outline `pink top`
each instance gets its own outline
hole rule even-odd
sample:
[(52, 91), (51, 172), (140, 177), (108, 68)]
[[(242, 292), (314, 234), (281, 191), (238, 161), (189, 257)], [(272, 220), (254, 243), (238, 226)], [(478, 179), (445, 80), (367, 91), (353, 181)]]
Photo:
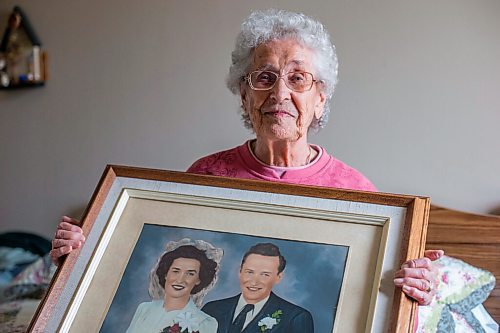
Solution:
[(319, 153), (315, 159), (309, 164), (303, 167), (275, 167), (266, 165), (257, 159), (250, 150), (248, 141), (240, 146), (204, 157), (198, 160), (190, 166), (187, 172), (201, 174), (249, 179), (254, 179), (306, 185), (311, 185), (368, 191), (376, 191), (375, 186), (364, 176), (360, 172), (329, 155), (324, 148), (317, 146), (313, 146)]

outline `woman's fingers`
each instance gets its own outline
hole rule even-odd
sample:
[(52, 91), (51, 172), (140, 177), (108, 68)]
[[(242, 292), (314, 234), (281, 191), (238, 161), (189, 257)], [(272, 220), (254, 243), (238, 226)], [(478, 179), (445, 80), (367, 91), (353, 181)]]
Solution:
[(50, 256), (53, 262), (57, 265), (60, 263), (60, 258), (65, 255), (69, 253), (73, 250), (72, 246), (61, 246), (63, 247), (53, 248), (50, 252)]
[(52, 250), (50, 251), (50, 255), (52, 260), (55, 264), (59, 264), (60, 258), (65, 255), (68, 254), (75, 249), (80, 248), (86, 240), (83, 234), (83, 230), (78, 226), (80, 224), (78, 220), (67, 216), (62, 216), (59, 224), (55, 233), (54, 239), (52, 241)]
[(429, 305), (432, 301), (433, 297), (433, 293), (429, 293), (407, 285), (404, 285), (402, 288), (403, 292), (409, 296), (417, 301), (419, 305)]
[(433, 261), (437, 260), (438, 259), (444, 255), (444, 251), (442, 250), (426, 250), (424, 253), (424, 257), (428, 258)]
[(401, 268), (403, 269), (408, 268), (418, 268), (431, 269), (432, 265), (431, 259), (424, 257), (422, 258), (421, 258), (409, 260), (402, 264)]
[(76, 227), (80, 230), (77, 230), (57, 229), (56, 231), (54, 240), (60, 240), (58, 239), (65, 240), (75, 240), (83, 242), (85, 241), (85, 235), (84, 237), (83, 232), (80, 228)]
[(56, 249), (69, 246), (73, 248), (79, 248), (83, 244), (82, 241), (78, 240), (58, 239), (54, 239), (52, 242), (52, 249)]
[(61, 222), (66, 222), (71, 224), (78, 225), (80, 224), (79, 220), (66, 216), (62, 216), (61, 218)]
[(429, 281), (433, 279), (434, 275), (430, 269), (426, 268), (402, 268), (402, 269), (396, 272), (394, 276), (396, 278), (409, 278), (424, 279)]
[(429, 281), (425, 279), (407, 278), (397, 278), (395, 279), (394, 280), (394, 284), (399, 287), (407, 286), (418, 289), (422, 291), (430, 292), (432, 288), (432, 283)]
[(443, 255), (443, 251), (439, 250), (434, 250), (426, 253), (426, 257), (406, 261), (395, 274), (394, 284), (399, 287), (410, 297), (416, 300), (421, 305), (426, 305), (430, 304), (435, 294), (438, 283), (438, 274), (437, 270), (433, 265), (431, 259), (437, 259)]

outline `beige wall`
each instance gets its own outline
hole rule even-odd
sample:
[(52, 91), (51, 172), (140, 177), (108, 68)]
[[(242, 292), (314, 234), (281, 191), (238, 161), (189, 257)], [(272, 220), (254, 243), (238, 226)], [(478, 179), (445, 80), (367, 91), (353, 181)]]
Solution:
[[(171, 0), (129, 1), (49, 1), (3, 0), (0, 4), (0, 30), (4, 29), (8, 13), (16, 3), (25, 10), (49, 53), (51, 79), (43, 89), (0, 92), (0, 230), (24, 229), (51, 235), (61, 214), (80, 215), (107, 163), (184, 170), (198, 157), (239, 144), (252, 135), (242, 127), (237, 111), (238, 101), (225, 89), (224, 82), (235, 37), (241, 21), (252, 8), (267, 8), (269, 1), (175, 1)], [(340, 60), (340, 82), (335, 97), (330, 125), (310, 140), (324, 146), (338, 157), (365, 173), (382, 191), (429, 195), (436, 204), (483, 213), (499, 212), (500, 206), (500, 60), (500, 2), (459, 0), (427, 1), (283, 1), (273, 1), (270, 6), (305, 12), (325, 23), (337, 47)]]

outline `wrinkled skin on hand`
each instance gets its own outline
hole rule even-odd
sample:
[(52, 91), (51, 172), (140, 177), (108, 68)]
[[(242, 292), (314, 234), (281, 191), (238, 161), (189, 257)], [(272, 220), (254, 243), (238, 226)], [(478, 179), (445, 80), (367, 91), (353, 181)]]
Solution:
[(431, 262), (438, 259), (445, 254), (443, 250), (427, 250), (425, 253), (423, 258), (409, 260), (402, 264), (401, 269), (396, 272), (394, 276), (394, 283), (397, 287), (401, 287), (404, 293), (418, 302), (419, 305), (429, 305), (432, 301), (438, 285), (438, 271)]
[(83, 231), (78, 225), (81, 223), (77, 220), (67, 216), (63, 216), (59, 224), (55, 233), (54, 239), (52, 241), (52, 250), (50, 251), (50, 255), (53, 262), (57, 265), (59, 265), (61, 261), (61, 257), (67, 254), (74, 250), (79, 248), (83, 245), (85, 241), (85, 236), (83, 235)]

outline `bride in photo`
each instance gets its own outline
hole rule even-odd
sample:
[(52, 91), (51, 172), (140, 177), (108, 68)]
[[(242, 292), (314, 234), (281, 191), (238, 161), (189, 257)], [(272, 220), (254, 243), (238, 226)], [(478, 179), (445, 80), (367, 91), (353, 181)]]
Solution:
[(149, 291), (152, 301), (139, 304), (126, 333), (140, 332), (171, 333), (175, 332), (190, 333), (216, 333), (218, 325), (217, 320), (200, 310), (203, 299), (214, 286), (217, 280), (220, 262), (224, 251), (203, 240), (192, 240), (184, 237), (184, 239), (167, 243), (165, 252), (161, 254), (151, 272)]

